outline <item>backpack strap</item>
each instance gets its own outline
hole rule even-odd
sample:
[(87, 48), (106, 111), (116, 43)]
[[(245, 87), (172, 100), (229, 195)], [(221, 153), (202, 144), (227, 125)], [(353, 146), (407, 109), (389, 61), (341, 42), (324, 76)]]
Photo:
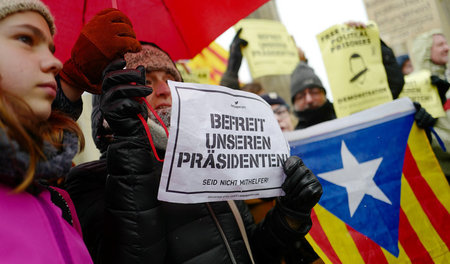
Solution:
[(238, 208), (237, 209), (236, 203), (232, 200), (228, 200), (230, 201), (227, 201), (230, 207), (238, 225), (243, 239), (245, 244), (252, 263), (253, 264), (255, 263), (253, 257), (250, 246), (249, 242), (245, 228), (244, 223), (242, 219), (241, 215)]

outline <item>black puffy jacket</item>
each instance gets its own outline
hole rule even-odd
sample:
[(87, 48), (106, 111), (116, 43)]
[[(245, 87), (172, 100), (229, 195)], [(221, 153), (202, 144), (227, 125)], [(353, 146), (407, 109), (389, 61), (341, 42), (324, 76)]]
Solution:
[[(128, 139), (118, 139), (108, 147), (107, 159), (80, 165), (73, 169), (67, 180), (67, 188), (73, 200), (79, 215), (85, 241), (96, 263), (183, 263), (187, 264), (216, 263), (251, 263), (239, 229), (228, 203), (222, 202), (191, 204), (177, 204), (158, 201), (157, 195), (162, 167), (162, 163), (156, 160), (148, 145), (148, 139)], [(237, 204), (242, 216), (250, 242), (254, 258), (257, 263), (279, 263), (285, 249), (301, 240), (304, 234), (290, 229), (277, 207), (271, 210), (263, 221), (256, 225), (246, 203), (238, 201)], [(163, 157), (164, 153), (159, 150), (159, 156)]]

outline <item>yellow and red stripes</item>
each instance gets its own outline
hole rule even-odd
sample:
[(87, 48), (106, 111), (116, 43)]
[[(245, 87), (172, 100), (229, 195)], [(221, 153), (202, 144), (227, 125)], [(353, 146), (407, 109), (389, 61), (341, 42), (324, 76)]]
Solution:
[(364, 235), (347, 225), (348, 231), (352, 237), (353, 240), (358, 248), (359, 252), (365, 263), (380, 263), (378, 264), (388, 263), (388, 262), (380, 246)]
[(415, 261), (422, 263), (431, 263), (433, 262), (431, 257), (421, 242), (419, 238), (412, 227), (406, 216), (406, 215), (402, 209), (400, 209), (399, 237), (399, 243), (401, 244), (409, 258)]
[(195, 57), (187, 64), (193, 69), (205, 68), (209, 69), (209, 84), (219, 85), (222, 76), (225, 71), (227, 66), (228, 56), (228, 52), (215, 42), (212, 42), (209, 46), (204, 49)]
[[(312, 228), (309, 233), (309, 234), (312, 238), (315, 241), (309, 241), (310, 243), (317, 244), (323, 252), (332, 263), (342, 263), (336, 253), (334, 249), (330, 243), (325, 232), (320, 224), (314, 208), (311, 212), (311, 216), (313, 224)], [(315, 208), (321, 207), (318, 204)], [(323, 260), (323, 255), (322, 258)]]
[[(403, 170), (405, 178), (419, 202), (420, 206), (425, 213), (434, 228), (443, 240), (447, 247), (449, 247), (450, 240), (449, 223), (450, 219), (447, 211), (437, 198), (435, 193), (431, 189), (421, 174), (413, 157), (408, 146), (405, 155), (405, 165)], [(442, 179), (442, 183), (446, 185), (446, 178)]]

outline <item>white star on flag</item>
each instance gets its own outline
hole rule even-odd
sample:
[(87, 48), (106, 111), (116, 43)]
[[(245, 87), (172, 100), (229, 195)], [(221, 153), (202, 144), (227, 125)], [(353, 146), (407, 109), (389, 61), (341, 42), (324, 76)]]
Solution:
[(377, 170), (382, 161), (382, 157), (372, 160), (360, 163), (356, 159), (348, 149), (344, 141), (342, 141), (341, 152), (343, 167), (344, 168), (332, 171), (318, 174), (318, 176), (330, 182), (343, 187), (347, 190), (350, 214), (351, 218), (352, 217), (366, 194), (371, 196), (374, 198), (392, 205), (391, 202), (373, 180)]

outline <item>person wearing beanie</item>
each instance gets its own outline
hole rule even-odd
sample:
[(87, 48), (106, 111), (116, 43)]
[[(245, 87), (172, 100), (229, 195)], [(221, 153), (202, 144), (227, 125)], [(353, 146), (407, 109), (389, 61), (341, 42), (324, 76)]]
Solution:
[(55, 33), (56, 29), (53, 16), (51, 14), (48, 7), (39, 0), (2, 0), (0, 3), (0, 20), (2, 20), (6, 17), (13, 14), (20, 12), (33, 11), (40, 14), (45, 20), (49, 28), (52, 37)]
[(269, 92), (271, 93), (264, 94), (260, 96), (270, 105), (279, 124), (282, 131), (285, 132), (292, 131), (294, 128), (291, 118), (289, 105), (285, 102), (283, 98), (281, 98), (278, 94), (274, 92)]
[[(247, 250), (236, 219), (228, 202), (181, 204), (158, 201), (157, 196), (167, 141), (166, 129), (169, 125), (172, 102), (167, 80), (182, 81), (181, 77), (169, 55), (154, 44), (144, 43), (139, 53), (124, 55), (125, 60), (116, 60), (106, 67), (102, 88), (104, 92), (98, 99), (101, 118), (105, 120), (112, 134), (112, 140), (108, 142), (103, 160), (79, 165), (73, 169), (67, 180), (67, 189), (72, 196), (79, 215), (85, 241), (95, 263), (208, 263), (280, 263), (286, 248), (299, 243), (311, 227), (310, 211), (320, 198), (322, 191), (319, 181), (305, 166), (298, 157), (289, 158), (285, 164), (287, 178), (282, 187), (288, 195), (278, 198), (275, 207), (268, 212), (263, 220), (256, 225), (246, 203), (237, 200), (238, 215), (242, 218), (252, 253)], [(144, 101), (135, 99), (144, 97), (149, 107)], [(146, 129), (151, 135), (148, 139)]]
[[(140, 64), (145, 65), (147, 85), (152, 85), (153, 89), (157, 89), (157, 92), (150, 94), (147, 98), (148, 102), (163, 121), (166, 127), (170, 127), (171, 96), (169, 88), (167, 85), (167, 80), (182, 81), (182, 78), (174, 63), (170, 58), (170, 56), (154, 44), (142, 41), (142, 51), (138, 53), (128, 53), (123, 56), (127, 62), (126, 68), (137, 68)], [(92, 104), (91, 123), (92, 135), (95, 145), (102, 155), (106, 154), (107, 147), (112, 142), (112, 132), (104, 118), (99, 107), (102, 95), (93, 95)], [(162, 136), (159, 138), (164, 141), (167, 137), (162, 126), (154, 126), (157, 131), (154, 135)], [(151, 114), (149, 123), (158, 122), (155, 116)]]
[(1, 0), (0, 5), (0, 172), (0, 263), (92, 263), (89, 253), (83, 242), (80, 227), (75, 209), (67, 192), (56, 187), (57, 182), (62, 181), (72, 167), (72, 160), (78, 150), (83, 149), (84, 140), (81, 130), (73, 120), (52, 108), (52, 102), (56, 99), (57, 89), (56, 76), (64, 65), (53, 55), (55, 26), (49, 9), (40, 1), (32, 0)]
[(337, 118), (332, 103), (326, 98), (326, 91), (321, 81), (315, 73), (313, 69), (303, 62), (300, 62), (291, 75), (291, 98), (294, 110), (294, 113), (298, 119), (298, 122), (295, 129), (301, 129), (326, 121)]
[(403, 75), (407, 75), (413, 72), (414, 70), (412, 63), (408, 54), (404, 54), (397, 57), (396, 58), (397, 63), (400, 67), (403, 74)]

